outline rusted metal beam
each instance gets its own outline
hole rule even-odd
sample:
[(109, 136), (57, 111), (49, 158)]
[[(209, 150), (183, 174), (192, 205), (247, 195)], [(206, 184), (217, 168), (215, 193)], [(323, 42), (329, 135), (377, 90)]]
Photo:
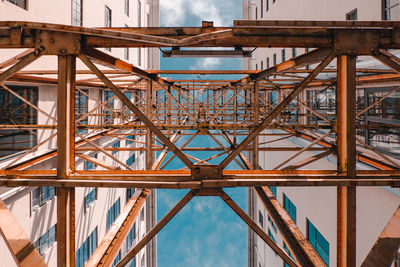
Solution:
[(34, 266), (43, 267), (47, 266), (44, 260), (32, 243), (29, 238), (11, 212), (8, 208), (4, 201), (0, 199), (0, 232), (12, 255), (14, 259), (17, 266), (25, 267), (29, 267)]
[(287, 186), (291, 187), (314, 186), (389, 186), (400, 187), (400, 177), (388, 177), (360, 176), (354, 179), (343, 178), (333, 175), (306, 176), (286, 175), (267, 176), (261, 175), (230, 175), (217, 180), (210, 179), (193, 181), (191, 175), (186, 175), (185, 177), (167, 176), (163, 178), (157, 179), (153, 176), (142, 176), (139, 180), (138, 178), (132, 179), (130, 177), (122, 178), (116, 178), (116, 176), (106, 176), (96, 177), (89, 175), (77, 177), (71, 177), (67, 179), (57, 179), (44, 175), (37, 178), (23, 177), (16, 179), (4, 178), (0, 178), (0, 186), (14, 187), (23, 186), (50, 186), (61, 187), (65, 186), (72, 187), (97, 187), (120, 188), (152, 188), (175, 189), (195, 189), (215, 187), (240, 187), (263, 186)]
[(147, 198), (150, 193), (150, 189), (139, 189), (135, 191), (135, 192), (124, 208), (124, 209), (110, 228), (101, 242), (92, 255), (88, 261), (85, 266), (89, 267), (93, 266), (111, 266), (118, 253), (122, 246), (140, 211), (143, 207)]
[[(356, 139), (355, 122), (356, 114), (355, 110), (356, 102), (355, 70), (356, 60), (355, 56), (339, 55), (338, 59), (337, 106), (337, 140), (338, 172), (350, 178), (356, 176)], [(353, 186), (348, 187), (342, 186), (337, 187), (337, 265), (340, 267), (345, 266), (352, 267), (356, 267), (356, 188)]]
[(376, 60), (377, 59), (385, 65), (392, 69), (393, 70), (398, 73), (400, 73), (400, 60), (398, 57), (383, 49), (379, 49), (379, 51), (377, 55), (375, 55)]
[[(114, 93), (149, 129), (167, 146), (168, 146), (171, 151), (187, 166), (191, 169), (192, 167), (192, 162), (172, 143), (143, 113), (115, 86), (85, 55), (80, 55), (80, 58), (84, 63), (87, 66), (101, 79), (104, 84), (108, 86)], [(146, 103), (149, 105), (152, 103)]]
[(5, 71), (0, 74), (0, 83), (12, 76), (20, 70), (27, 66), (33, 62), (40, 57), (40, 54), (37, 54), (35, 50), (34, 52), (31, 52), (24, 57), (20, 59), (17, 63), (9, 68)]
[(312, 246), (307, 239), (306, 239), (288, 213), (284, 209), (279, 202), (275, 197), (271, 190), (267, 187), (255, 187), (255, 190), (260, 199), (282, 236), (285, 242), (294, 256), (299, 265), (304, 266), (326, 266), (326, 265)]
[(220, 198), (243, 220), (254, 232), (256, 232), (259, 237), (264, 240), (265, 243), (270, 246), (273, 251), (279, 255), (284, 261), (286, 263), (290, 266), (293, 267), (300, 266), (291, 259), (289, 255), (276, 244), (257, 224), (254, 220), (243, 211), (225, 192), (221, 190), (219, 194)]
[(282, 110), (306, 87), (308, 83), (312, 81), (320, 72), (322, 70), (330, 63), (335, 56), (331, 53), (308, 75), (303, 82), (296, 86), (293, 90), (273, 111), (263, 120), (261, 124), (254, 129), (252, 131), (226, 158), (222, 161), (219, 167), (223, 169), (251, 142), (260, 132), (264, 130), (267, 125), (271, 123), (274, 118), (279, 115)]
[(102, 167), (109, 170), (116, 170), (120, 168), (117, 166), (110, 165), (105, 162), (102, 160), (89, 156), (85, 154), (78, 153), (75, 155), (83, 159), (93, 163)]
[(116, 267), (122, 267), (126, 265), (148, 242), (171, 220), (190, 200), (194, 197), (197, 191), (195, 190), (191, 190), (156, 224), (133, 248), (129, 250), (129, 251), (116, 265)]
[[(57, 127), (57, 177), (60, 179), (66, 179), (68, 175), (74, 173), (75, 169), (75, 157), (74, 153), (75, 149), (74, 135), (75, 131), (75, 79), (76, 57), (71, 55), (65, 56), (58, 56), (58, 76), (57, 99), (57, 118), (58, 122)], [(75, 266), (76, 263), (75, 258), (75, 188), (62, 187), (57, 189), (57, 267), (68, 266)]]
[(361, 265), (361, 267), (389, 266), (392, 266), (393, 261), (395, 257), (398, 252), (400, 245), (400, 205), (396, 210), (372, 248), (365, 259)]

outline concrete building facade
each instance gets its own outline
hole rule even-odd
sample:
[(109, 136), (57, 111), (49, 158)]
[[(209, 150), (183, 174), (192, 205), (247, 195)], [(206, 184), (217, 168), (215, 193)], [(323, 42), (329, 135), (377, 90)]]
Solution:
[[(295, 1), (287, 0), (256, 0), (243, 2), (243, 19), (256, 20), (361, 20), (365, 21), (392, 20), (398, 20), (400, 9), (398, 1), (337, 1), (299, 0)], [(333, 187), (303, 187), (299, 188), (280, 187), (272, 189), (276, 197), (295, 222), (303, 234), (310, 242), (328, 266), (336, 266), (337, 219), (337, 189)], [(357, 187), (357, 229), (356, 238), (357, 246), (356, 265), (360, 266), (363, 261), (400, 203), (400, 192), (399, 188), (381, 187)], [(263, 70), (309, 51), (304, 48), (267, 48), (254, 50), (252, 58), (243, 60), (243, 69), (254, 70)], [(288, 266), (256, 235), (249, 230), (248, 237), (248, 266), (252, 267), (281, 266)], [(253, 189), (249, 189), (247, 198), (248, 212), (253, 218), (277, 244), (288, 251), (276, 227)], [(260, 168), (268, 170), (273, 169), (283, 160), (292, 156), (296, 152), (277, 152), (259, 152), (259, 162)], [(397, 162), (399, 155), (397, 151), (398, 144), (394, 145), (369, 138), (367, 133), (362, 136), (363, 140), (391, 157)], [(302, 168), (306, 170), (320, 169), (335, 170), (337, 165), (336, 156), (330, 155)], [(358, 99), (369, 98), (368, 92), (386, 92), (390, 90), (387, 85), (374, 85), (356, 89)], [(269, 146), (286, 147), (305, 146), (310, 143), (295, 136), (287, 139), (269, 144)], [(359, 57), (357, 61), (357, 66), (364, 67), (372, 65), (377, 66), (377, 61)], [(260, 137), (260, 143), (268, 142), (279, 137), (279, 131), (275, 131), (275, 136)], [(305, 152), (295, 159), (300, 161), (318, 153), (316, 152)], [(372, 167), (363, 164), (357, 163), (357, 169), (371, 169)], [(312, 90), (305, 89), (304, 95), (300, 95), (300, 100), (309, 95)], [(336, 68), (336, 62), (332, 62), (327, 68)], [(393, 96), (393, 101), (397, 103), (398, 94)], [(334, 90), (330, 96), (327, 92), (327, 98), (334, 97)], [(400, 266), (398, 261), (394, 266)], [(289, 165), (285, 164), (281, 168)]]
[[(88, 27), (136, 27), (159, 26), (159, 0), (128, 0), (122, 1), (100, 0), (67, 0), (55, 1), (4, 0), (0, 2), (0, 20), (41, 22)], [(21, 187), (17, 188), (0, 188), (0, 195), (50, 267), (57, 265), (56, 233), (57, 229), (56, 189), (51, 187), (40, 187), (36, 188)], [(77, 188), (75, 194), (76, 212), (76, 266), (83, 266), (87, 261), (136, 189), (88, 188)], [(11, 82), (4, 83), (6, 87), (20, 95), (38, 107), (40, 111), (31, 108), (4, 88), (0, 88), (1, 111), (4, 116), (0, 119), (2, 124), (10, 124), (13, 119), (19, 123), (35, 124), (45, 124), (57, 117), (57, 85), (44, 82)], [(0, 163), (2, 167), (11, 166), (55, 151), (57, 142), (55, 129), (43, 129), (33, 132), (3, 131), (0, 139)], [(108, 124), (123, 123), (121, 118), (114, 116), (116, 112), (127, 112), (118, 98), (113, 98), (113, 93), (103, 86), (77, 86), (76, 95), (76, 113), (82, 124)], [(120, 259), (156, 222), (156, 194), (154, 189), (146, 202), (118, 256)], [(137, 48), (113, 48), (101, 50), (125, 61), (144, 69), (159, 69), (159, 49)], [(131, 147), (140, 145), (141, 139), (134, 130), (118, 130), (126, 138), (100, 137), (95, 139), (95, 143), (104, 147)], [(110, 151), (115, 158), (134, 169), (147, 169), (144, 151)], [(156, 266), (156, 240), (154, 240), (136, 256), (129, 266)], [(46, 70), (57, 69), (57, 57), (46, 57), (38, 60), (23, 70)], [(2, 237), (0, 243), (0, 255), (3, 266), (15, 266), (14, 261)], [(107, 165), (116, 167), (121, 165), (101, 152), (87, 151), (82, 154), (102, 161)], [(56, 169), (56, 157), (49, 157), (25, 169)], [(76, 161), (76, 170), (105, 169), (82, 158)], [(0, 55), (0, 63), (22, 52), (5, 48)], [(124, 94), (133, 101), (138, 101), (142, 92), (133, 87)], [(99, 131), (84, 130), (77, 133), (87, 137), (95, 136)], [(97, 108), (99, 104), (103, 106), (85, 118), (81, 115)], [(26, 151), (33, 147), (37, 148), (22, 158)], [(82, 63), (77, 61), (77, 69), (84, 69)], [(18, 115), (14, 110), (18, 109), (22, 110)], [(12, 146), (10, 150), (4, 148)]]

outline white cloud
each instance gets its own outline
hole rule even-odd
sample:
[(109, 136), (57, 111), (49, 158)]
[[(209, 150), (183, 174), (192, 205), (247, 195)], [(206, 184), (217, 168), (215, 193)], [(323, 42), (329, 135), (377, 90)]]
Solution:
[(161, 0), (160, 3), (161, 16), (162, 24), (168, 26), (181, 26), (185, 20), (186, 16), (185, 8), (184, 4), (185, 0)]
[(222, 64), (222, 62), (221, 58), (199, 58), (201, 59), (197, 59), (195, 64), (190, 68), (193, 69), (201, 69), (205, 70), (214, 69), (220, 65)]
[[(241, 8), (241, 1), (237, 0), (234, 1), (230, 0), (221, 0), (217, 1), (213, 0), (160, 0), (161, 21), (162, 25), (169, 26), (200, 26), (201, 21), (213, 21), (215, 26), (228, 26), (232, 25), (232, 20), (240, 18)], [(188, 23), (192, 25), (183, 25)]]
[(220, 14), (219, 10), (216, 5), (217, 4), (215, 3), (219, 1), (207, 0), (203, 0), (201, 1), (197, 1), (191, 4), (190, 7), (191, 12), (202, 20), (210, 21), (214, 21), (214, 26), (219, 26), (223, 25), (223, 20)]

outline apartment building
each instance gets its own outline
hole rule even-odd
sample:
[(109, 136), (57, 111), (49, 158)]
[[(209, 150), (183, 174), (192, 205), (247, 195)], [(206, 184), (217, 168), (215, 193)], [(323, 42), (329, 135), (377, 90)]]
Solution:
[[(373, 1), (357, 0), (353, 1), (299, 0), (295, 1), (287, 0), (253, 0), (243, 2), (243, 19), (256, 20), (374, 20), (398, 20), (400, 10), (399, 1)], [(272, 191), (304, 235), (310, 242), (328, 266), (336, 266), (337, 216), (337, 189), (333, 187), (271, 187)], [(356, 265), (360, 266), (396, 209), (400, 203), (400, 192), (399, 188), (383, 187), (357, 187), (357, 230), (356, 237), (357, 246)], [(243, 60), (243, 69), (256, 70), (266, 69), (294, 57), (298, 56), (311, 50), (303, 48), (281, 48), (261, 49), (257, 48), (253, 53), (252, 58)], [(249, 230), (248, 237), (248, 266), (252, 267), (281, 266), (288, 266), (256, 235)], [(270, 217), (258, 197), (253, 190), (249, 189), (247, 193), (248, 212), (253, 218), (277, 244), (289, 252), (287, 247)], [(398, 132), (385, 132), (385, 138), (377, 133), (366, 132), (358, 132), (357, 138), (361, 139), (371, 147), (383, 153), (397, 162), (399, 158), (399, 149)], [(395, 93), (380, 106), (378, 105), (365, 115), (366, 124), (373, 120), (382, 123), (378, 116), (389, 119), (384, 123), (398, 123), (400, 112), (395, 106), (399, 106), (399, 94)], [(357, 87), (357, 96), (358, 110), (369, 105), (392, 89), (392, 86), (399, 86), (395, 81), (393, 84), (378, 84)], [(280, 166), (281, 162), (292, 156), (295, 152), (279, 152), (259, 152), (259, 162), (260, 168), (268, 170), (276, 168), (285, 168), (290, 162)], [(335, 92), (333, 86), (322, 92), (316, 103), (310, 102), (310, 107), (323, 114), (329, 118), (330, 113), (335, 113)], [(321, 169), (335, 170), (337, 165), (337, 158), (332, 154), (300, 169), (308, 170)], [(284, 147), (304, 147), (311, 143), (298, 137), (289, 137), (280, 141), (268, 144), (269, 146)], [(357, 60), (357, 68), (386, 68), (374, 59), (360, 56)], [(260, 143), (268, 143), (287, 134), (282, 131), (275, 131), (271, 130), (265, 132), (271, 135), (260, 137)], [(319, 90), (309, 88), (299, 95), (299, 99), (308, 99)], [(309, 151), (302, 154), (295, 159), (301, 161), (318, 153)], [(357, 169), (373, 169), (371, 166), (357, 162)], [(328, 68), (336, 68), (336, 61), (328, 64)], [(271, 100), (277, 99), (276, 93), (271, 93)], [(388, 115), (382, 110), (390, 110)], [(318, 124), (318, 120), (308, 122)], [(313, 66), (308, 66), (304, 69), (312, 69)], [(398, 261), (392, 265), (400, 266)], [(299, 78), (306, 75), (299, 74)]]
[[(143, 27), (159, 25), (159, 0), (62, 0), (56, 1), (0, 0), (0, 19), (4, 21), (21, 21), (40, 22), (89, 27)], [(17, 188), (0, 188), (0, 196), (50, 267), (57, 265), (56, 233), (57, 229), (56, 189), (52, 187), (40, 187), (34, 188), (21, 187)], [(98, 245), (135, 191), (135, 188), (76, 188), (75, 194), (76, 212), (76, 266), (84, 266)], [(55, 124), (57, 111), (57, 84), (38, 79), (38, 81), (23, 82), (19, 81), (6, 81), (0, 89), (0, 124)], [(56, 169), (56, 157), (42, 157), (56, 150), (57, 141), (55, 129), (19, 130), (1, 130), (0, 139), (0, 167), (6, 168), (35, 159), (40, 160), (24, 169)], [(88, 85), (83, 86), (77, 85), (75, 107), (77, 124), (117, 124), (126, 122), (130, 113), (112, 92), (103, 86)], [(137, 147), (142, 140), (135, 130), (117, 130), (125, 138), (109, 136), (94, 137), (93, 142), (99, 146), (118, 149), (112, 152), (113, 159), (101, 152), (90, 150), (80, 152), (82, 156), (76, 162), (76, 170), (106, 169), (84, 158), (88, 157), (102, 161), (104, 165), (124, 168), (121, 163), (133, 169), (146, 169), (145, 154), (141, 151), (117, 150), (121, 148)], [(130, 232), (116, 260), (124, 255), (156, 222), (156, 196), (153, 190)], [(159, 49), (135, 48), (106, 48), (101, 50), (143, 69), (159, 69)], [(155, 239), (131, 261), (129, 266), (156, 266), (156, 241)], [(57, 58), (48, 56), (39, 59), (24, 69), (28, 71), (57, 70)], [(2, 260), (2, 266), (15, 266), (14, 261), (2, 237), (0, 243), (0, 256)], [(135, 103), (142, 97), (140, 90), (133, 86), (124, 94)], [(0, 63), (22, 52), (14, 49), (3, 50), (0, 55)], [(90, 138), (99, 133), (95, 129), (77, 130), (77, 134)], [(77, 60), (77, 70), (84, 69), (83, 64)], [(36, 106), (36, 110), (17, 95)], [(42, 76), (51, 79), (57, 76), (49, 74)], [(124, 114), (124, 118), (115, 114)], [(89, 116), (84, 114), (93, 111)], [(83, 148), (91, 145), (83, 144)]]

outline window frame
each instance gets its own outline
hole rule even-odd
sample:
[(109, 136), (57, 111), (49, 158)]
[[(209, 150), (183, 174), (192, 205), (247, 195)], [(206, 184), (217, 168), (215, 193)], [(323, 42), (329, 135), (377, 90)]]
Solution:
[[(329, 267), (330, 251), (330, 245), (328, 241), (321, 233), (311, 221), (307, 218), (306, 221), (306, 225), (307, 239), (310, 243), (315, 249), (327, 266)], [(326, 252), (322, 245), (318, 242), (318, 236), (322, 237), (323, 239), (324, 240), (321, 240), (326, 242), (328, 246), (328, 251)], [(327, 259), (320, 253), (320, 249), (322, 249), (322, 250), (327, 257)], [(311, 240), (310, 237), (312, 230), (313, 232), (314, 240)], [(328, 262), (325, 261), (327, 260)]]
[[(112, 27), (112, 12), (111, 8), (109, 8), (106, 4), (105, 7), (105, 27)], [(108, 51), (111, 52), (111, 48), (106, 48), (104, 49)]]
[[(44, 205), (48, 202), (52, 200), (56, 195), (56, 188), (54, 187), (37, 187), (31, 191), (31, 209), (32, 213), (33, 213), (38, 210)], [(37, 190), (39, 190), (39, 194), (38, 194), (37, 198), (38, 200), (36, 205), (35, 203), (37, 202), (35, 201), (36, 197), (34, 195)], [(44, 191), (48, 190), (47, 191), (47, 192)], [(51, 192), (53, 193), (48, 193)], [(42, 197), (45, 196), (47, 197)]]
[[(71, 3), (71, 24), (74, 26), (82, 26), (83, 24), (83, 0), (72, 0)], [(74, 15), (77, 13), (73, 12), (78, 10), (74, 9), (74, 3), (78, 2), (78, 1), (80, 2), (80, 6), (79, 15), (80, 15), (79, 20), (79, 25), (74, 23), (76, 22)]]
[[(292, 201), (288, 198), (286, 194), (283, 194), (283, 204), (284, 208), (288, 213), (294, 222), (297, 223), (297, 208)], [(294, 215), (293, 213), (294, 210)]]
[[(28, 0), (8, 0), (6, 1), (16, 6), (25, 10), (28, 10)], [(20, 5), (22, 4), (16, 3), (20, 1), (23, 1), (23, 5), (22, 6)]]
[[(55, 224), (51, 227), (44, 233), (34, 242), (33, 243), (34, 247), (36, 248), (40, 255), (42, 255), (42, 256), (53, 246), (57, 239), (57, 224)], [(45, 247), (44, 248), (41, 246), (45, 245)]]
[(98, 197), (98, 194), (97, 187), (95, 187), (86, 194), (84, 200), (85, 209), (87, 209), (94, 205), (94, 204)]
[[(382, 0), (382, 20), (393, 20), (390, 18), (390, 10), (397, 7), (399, 10), (400, 13), (400, 2), (395, 4), (391, 6), (387, 6), (387, 2), (390, 2), (387, 0)], [(389, 13), (387, 13), (388, 11)]]
[(129, 15), (130, 11), (129, 13), (130, 5), (130, 0), (123, 0), (125, 1), (124, 4), (124, 11), (125, 15), (129, 17)]

